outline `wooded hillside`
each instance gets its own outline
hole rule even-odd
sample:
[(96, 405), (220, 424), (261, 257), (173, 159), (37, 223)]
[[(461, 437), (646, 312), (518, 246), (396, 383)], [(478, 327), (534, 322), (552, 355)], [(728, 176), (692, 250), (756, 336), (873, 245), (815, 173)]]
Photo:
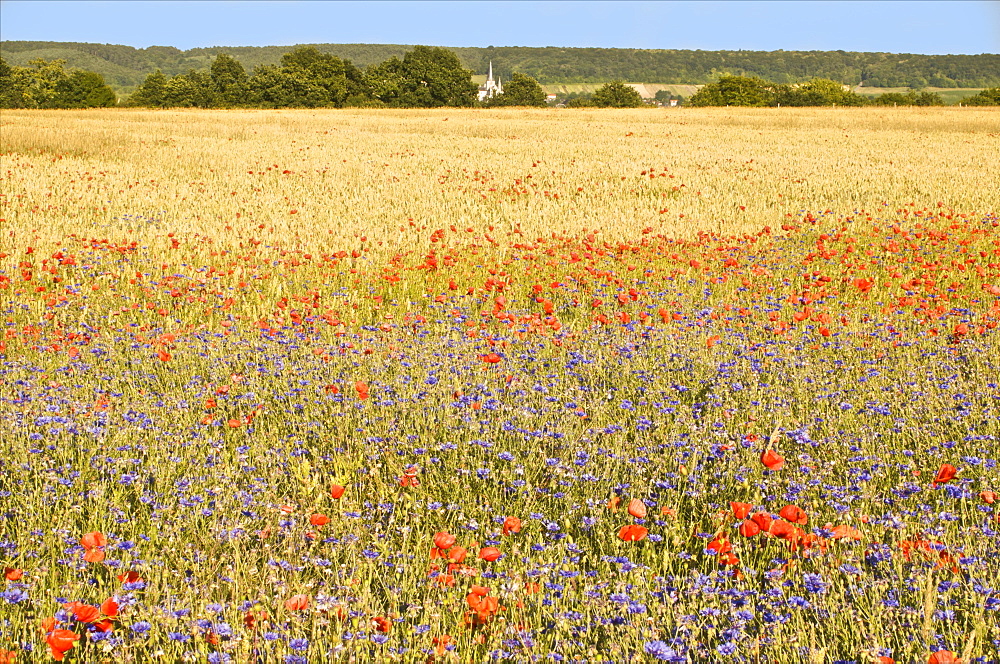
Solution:
[[(535, 47), (450, 48), (459, 58), (464, 67), (482, 73), (492, 59), (494, 72), (507, 80), (515, 70), (533, 77), (543, 84), (602, 83), (613, 80), (656, 83), (708, 83), (722, 73), (756, 76), (777, 83), (796, 83), (819, 77), (867, 87), (994, 87), (1000, 85), (1000, 54), (964, 55), (929, 55), (827, 51), (713, 51)], [(119, 45), (54, 42), (0, 41), (0, 53), (10, 65), (23, 65), (33, 58), (66, 59), (67, 66), (100, 73), (110, 85), (126, 93), (158, 68), (168, 77), (194, 69), (207, 69), (216, 54), (229, 53), (249, 71), (258, 65), (277, 64), (294, 46), (196, 48), (184, 51), (170, 46), (155, 46), (142, 49)], [(360, 68), (395, 57), (402, 57), (412, 46), (384, 44), (314, 44), (321, 51), (349, 60)]]

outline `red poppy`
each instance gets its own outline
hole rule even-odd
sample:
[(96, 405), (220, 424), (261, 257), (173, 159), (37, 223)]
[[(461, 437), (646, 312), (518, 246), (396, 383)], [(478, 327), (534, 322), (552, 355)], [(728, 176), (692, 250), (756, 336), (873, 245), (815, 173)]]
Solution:
[(792, 523), (803, 525), (808, 522), (808, 515), (800, 508), (794, 505), (787, 505), (780, 510), (779, 515), (784, 519)]
[(343, 495), (345, 491), (345, 487), (338, 485), (332, 485), (330, 490), (330, 494), (333, 499), (339, 500)]
[(106, 546), (107, 544), (107, 539), (102, 533), (95, 531), (96, 532), (87, 533), (81, 538), (80, 543), (85, 549), (89, 549)]
[(751, 516), (751, 521), (758, 525), (761, 531), (767, 532), (770, 530), (773, 520), (770, 514), (762, 511)]
[(79, 635), (72, 631), (64, 629), (57, 629), (49, 633), (46, 638), (46, 642), (50, 649), (51, 656), (57, 661), (63, 661), (65, 653), (74, 647), (76, 641), (80, 639)]
[(119, 609), (119, 604), (112, 598), (110, 598), (101, 604), (101, 611), (105, 616), (113, 618), (117, 616)]
[(441, 531), (436, 534), (434, 538), (434, 543), (436, 547), (442, 550), (446, 550), (452, 547), (456, 541), (456, 537), (447, 532)]
[(731, 509), (735, 518), (740, 519), (746, 519), (752, 508), (752, 504), (748, 503), (730, 502)]
[(143, 580), (139, 573), (133, 570), (131, 570), (122, 574), (116, 575), (116, 578), (122, 583), (133, 583), (142, 582)]
[(953, 651), (945, 650), (940, 650), (931, 654), (928, 660), (928, 664), (959, 664), (960, 660)]
[(23, 570), (18, 568), (4, 567), (4, 578), (9, 581), (16, 581), (20, 580), (23, 576)]
[(955, 477), (957, 473), (957, 469), (953, 466), (949, 464), (942, 464), (933, 482), (935, 484), (946, 483)]
[(628, 525), (623, 527), (619, 530), (618, 537), (622, 540), (628, 542), (636, 542), (645, 538), (648, 533), (648, 529), (642, 526), (636, 525)]
[(875, 658), (875, 664), (895, 664), (895, 660), (891, 657), (887, 656), (880, 656)]
[(766, 450), (761, 456), (761, 463), (771, 470), (779, 470), (784, 466), (785, 460), (783, 456), (772, 450)]
[(416, 476), (418, 472), (417, 468), (413, 466), (405, 468), (402, 476), (399, 481), (400, 486), (405, 488), (408, 487), (418, 487), (420, 483)]
[(263, 611), (258, 611), (256, 612), (252, 611), (247, 611), (244, 617), (244, 624), (249, 629), (256, 629), (258, 622), (264, 622), (268, 621), (269, 617), (267, 613)]
[(0, 649), (0, 664), (15, 664), (16, 658), (17, 653), (15, 651)]
[(646, 517), (647, 513), (647, 509), (643, 501), (637, 498), (632, 498), (628, 504), (628, 513), (632, 516), (638, 519), (642, 519)]
[(369, 387), (366, 382), (361, 381), (357, 381), (355, 384), (355, 389), (358, 395), (358, 398), (362, 400), (369, 398)]
[(714, 552), (720, 554), (728, 552), (732, 550), (732, 544), (723, 532), (712, 539), (706, 547), (706, 549)]
[(489, 562), (494, 562), (502, 556), (501, 551), (495, 547), (483, 547), (479, 552), (478, 557), (483, 560)]
[(391, 631), (392, 624), (389, 618), (379, 616), (372, 618), (372, 625), (375, 630), (382, 633), (387, 633)]
[(463, 547), (459, 546), (454, 546), (447, 554), (448, 558), (452, 560), (457, 563), (463, 563), (467, 555), (467, 549)]
[(745, 537), (752, 537), (758, 534), (761, 530), (760, 526), (755, 522), (751, 520), (747, 520), (742, 523), (739, 528), (740, 534)]
[(498, 354), (494, 352), (492, 352), (481, 356), (482, 361), (491, 364), (495, 364), (500, 362), (503, 358)]
[(326, 515), (317, 513), (310, 516), (310, 521), (311, 525), (319, 527), (327, 524), (330, 522), (330, 518)]
[(79, 621), (85, 623), (93, 623), (100, 617), (100, 611), (98, 607), (85, 604), (76, 603), (72, 608), (73, 616)]
[(792, 536), (796, 530), (795, 526), (784, 521), (773, 521), (769, 530), (770, 534), (776, 537), (783, 538), (788, 538)]
[(304, 594), (297, 594), (285, 600), (284, 605), (287, 610), (292, 611), (300, 611), (308, 609), (310, 602), (310, 598)]
[(861, 533), (857, 528), (847, 525), (838, 525), (832, 529), (832, 533), (829, 539), (848, 539), (861, 540)]
[(522, 526), (521, 520), (517, 517), (509, 516), (504, 521), (502, 531), (504, 535), (509, 535), (513, 533), (520, 533)]
[(979, 495), (984, 502), (988, 504), (994, 504), (997, 499), (997, 495), (995, 491), (989, 490), (983, 490)]

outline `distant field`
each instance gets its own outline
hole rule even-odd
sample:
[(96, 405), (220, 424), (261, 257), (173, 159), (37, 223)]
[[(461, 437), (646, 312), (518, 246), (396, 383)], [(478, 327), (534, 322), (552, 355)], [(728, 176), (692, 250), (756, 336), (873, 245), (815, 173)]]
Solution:
[[(647, 83), (627, 83), (633, 87), (645, 98), (653, 98), (658, 91), (667, 90), (673, 95), (688, 97), (697, 91), (702, 85)], [(604, 84), (554, 84), (542, 86), (546, 94), (573, 93), (592, 93)]]
[[(944, 88), (928, 87), (921, 90), (928, 92), (939, 94), (946, 104), (953, 104), (967, 97), (972, 96), (983, 90), (983, 88)], [(885, 93), (900, 93), (905, 94), (912, 89), (905, 87), (879, 88), (880, 87), (863, 87), (859, 86), (854, 88), (854, 92), (868, 96), (876, 96)]]

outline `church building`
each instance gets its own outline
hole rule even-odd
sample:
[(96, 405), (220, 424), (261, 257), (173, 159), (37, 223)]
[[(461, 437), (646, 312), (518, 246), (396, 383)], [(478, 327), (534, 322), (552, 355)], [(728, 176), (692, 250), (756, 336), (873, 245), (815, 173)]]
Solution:
[(481, 102), (503, 93), (502, 85), (499, 77), (494, 81), (492, 69), (492, 63), (490, 60), (488, 76), (486, 82), (478, 88), (478, 100)]

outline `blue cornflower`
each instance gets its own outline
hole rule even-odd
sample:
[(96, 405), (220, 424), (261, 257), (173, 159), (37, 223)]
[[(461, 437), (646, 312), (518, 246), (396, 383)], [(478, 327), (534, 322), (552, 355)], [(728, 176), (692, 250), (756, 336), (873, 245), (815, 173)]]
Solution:
[(131, 625), (130, 629), (137, 634), (144, 634), (151, 630), (151, 624), (146, 621), (141, 621)]
[(681, 662), (685, 661), (685, 657), (669, 646), (666, 642), (657, 640), (644, 643), (644, 648), (645, 652), (650, 655), (661, 661), (676, 662)]
[(736, 643), (731, 642), (727, 642), (720, 645), (716, 648), (717, 652), (723, 655), (729, 656), (735, 653), (738, 647)]
[(293, 650), (300, 651), (304, 651), (308, 649), (309, 645), (308, 639), (302, 638), (297, 638), (289, 640), (288, 645)]

